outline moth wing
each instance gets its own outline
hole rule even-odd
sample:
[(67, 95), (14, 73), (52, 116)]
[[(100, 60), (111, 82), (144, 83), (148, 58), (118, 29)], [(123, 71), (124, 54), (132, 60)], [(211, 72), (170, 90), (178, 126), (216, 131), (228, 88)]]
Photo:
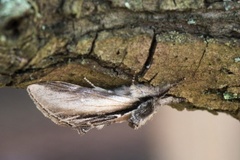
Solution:
[(127, 111), (129, 112), (118, 113), (109, 115), (98, 115), (82, 118), (77, 117), (77, 116), (69, 118), (63, 119), (62, 118), (62, 122), (66, 122), (65, 123), (70, 125), (72, 128), (77, 130), (79, 132), (77, 133), (84, 134), (88, 132), (88, 131), (94, 128), (98, 129), (102, 129), (105, 126), (107, 126), (114, 123), (121, 123), (127, 121), (128, 121), (131, 116), (131, 111)]
[(128, 96), (117, 95), (110, 91), (102, 89), (102, 90), (91, 88), (87, 88), (72, 84), (63, 82), (56, 81), (58, 82), (53, 82), (34, 84), (28, 86), (27, 90), (34, 101), (37, 105), (40, 110), (44, 110), (46, 112), (50, 112), (55, 115), (59, 114), (63, 116), (72, 115), (100, 115), (114, 112), (122, 110), (132, 106), (131, 105), (139, 99)]

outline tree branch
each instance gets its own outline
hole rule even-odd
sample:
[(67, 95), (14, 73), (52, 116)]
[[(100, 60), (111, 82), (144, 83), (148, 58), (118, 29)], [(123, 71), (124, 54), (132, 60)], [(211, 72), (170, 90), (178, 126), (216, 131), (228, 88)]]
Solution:
[(239, 106), (240, 96), (240, 84), (239, 79), (240, 75), (239, 50), (240, 4), (236, 1), (196, 1), (192, 0), (182, 1), (159, 0), (144, 1), (134, 0), (130, 2), (120, 1), (95, 1), (71, 0), (67, 1), (61, 0), (48, 1), (24, 0), (0, 1), (0, 86), (9, 86), (25, 88), (29, 84), (45, 81), (60, 80), (82, 85), (87, 85), (82, 78), (86, 77), (97, 86), (109, 88), (131, 83), (132, 77), (136, 76), (138, 82), (145, 82), (155, 86), (174, 82), (180, 79), (185, 79), (179, 85), (171, 90), (169, 94), (186, 98), (192, 108), (208, 110), (212, 112), (218, 111), (229, 113), (240, 120), (240, 110)]

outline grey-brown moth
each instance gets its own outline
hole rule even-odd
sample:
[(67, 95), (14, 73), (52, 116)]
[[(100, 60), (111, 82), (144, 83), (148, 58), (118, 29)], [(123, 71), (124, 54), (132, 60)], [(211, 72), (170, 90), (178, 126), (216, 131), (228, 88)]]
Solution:
[(111, 90), (107, 90), (99, 87), (89, 88), (64, 82), (56, 81), (48, 82), (29, 85), (27, 88), (28, 93), (33, 100), (37, 107), (45, 116), (49, 118), (58, 125), (69, 126), (75, 129), (80, 133), (83, 134), (94, 128), (100, 129), (107, 125), (114, 123), (120, 123), (126, 121), (128, 122), (130, 127), (137, 129), (144, 124), (148, 120), (149, 120), (156, 111), (159, 106), (173, 102), (178, 102), (182, 100), (179, 98), (174, 98), (170, 96), (166, 96), (166, 94), (173, 85), (169, 84), (162, 87), (156, 87), (139, 84), (128, 86), (130, 87), (124, 86)]

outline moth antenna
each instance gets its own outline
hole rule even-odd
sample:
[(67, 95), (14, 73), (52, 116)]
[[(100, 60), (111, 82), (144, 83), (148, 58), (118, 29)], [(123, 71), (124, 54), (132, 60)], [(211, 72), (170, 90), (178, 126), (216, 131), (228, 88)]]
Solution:
[(99, 88), (96, 86), (90, 81), (85, 77), (84, 76), (84, 80), (93, 87), (95, 88)]

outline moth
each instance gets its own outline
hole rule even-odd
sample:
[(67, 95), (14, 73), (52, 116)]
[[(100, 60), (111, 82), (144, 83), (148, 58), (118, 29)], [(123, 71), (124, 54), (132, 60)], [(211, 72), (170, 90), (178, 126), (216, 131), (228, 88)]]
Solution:
[(98, 87), (89, 88), (69, 83), (58, 81), (51, 81), (53, 82), (48, 82), (29, 85), (27, 91), (39, 110), (48, 118), (49, 118), (54, 122), (59, 125), (72, 127), (72, 128), (77, 130), (81, 134), (83, 134), (94, 128), (100, 129), (113, 123), (119, 123), (127, 121), (130, 127), (137, 129), (147, 122), (156, 111), (159, 106), (174, 102), (177, 103), (183, 100), (180, 98), (176, 98), (166, 95), (170, 88), (176, 84), (168, 84), (162, 87), (156, 87), (139, 84), (128, 86), (123, 86), (112, 90), (108, 90)]

